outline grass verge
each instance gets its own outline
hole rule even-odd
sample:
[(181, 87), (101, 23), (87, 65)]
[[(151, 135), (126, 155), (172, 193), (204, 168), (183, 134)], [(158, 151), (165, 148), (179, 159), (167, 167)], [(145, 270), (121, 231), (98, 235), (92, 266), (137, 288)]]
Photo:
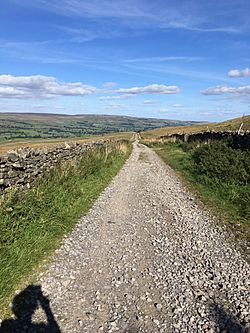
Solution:
[(57, 248), (64, 235), (70, 232), (80, 217), (88, 211), (100, 193), (117, 173), (131, 152), (131, 145), (126, 142), (110, 144), (108, 150), (103, 147), (87, 152), (81, 159), (58, 165), (41, 179), (28, 191), (18, 191), (11, 193), (0, 201), (0, 312), (4, 313), (4, 309), (23, 279), (29, 276), (33, 268), (44, 258)]
[(204, 204), (210, 208), (216, 215), (230, 227), (236, 237), (242, 240), (243, 252), (249, 250), (250, 234), (250, 187), (247, 181), (247, 175), (250, 176), (248, 166), (249, 152), (234, 151), (222, 143), (217, 143), (212, 147), (202, 147), (196, 148), (194, 144), (187, 147), (187, 144), (169, 144), (151, 143), (147, 145), (154, 149), (161, 158), (175, 170), (176, 170), (185, 182), (188, 187), (196, 193)]

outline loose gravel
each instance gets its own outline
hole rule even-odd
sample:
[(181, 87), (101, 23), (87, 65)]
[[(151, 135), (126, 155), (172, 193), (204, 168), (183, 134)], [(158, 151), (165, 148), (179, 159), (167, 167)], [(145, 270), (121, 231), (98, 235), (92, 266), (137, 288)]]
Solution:
[[(66, 238), (45, 271), (38, 277), (44, 293), (49, 297), (52, 310), (62, 333), (85, 332), (91, 333), (106, 332), (126, 332), (130, 333), (143, 332), (183, 332), (250, 332), (250, 317), (249, 313), (250, 295), (250, 271), (249, 266), (226, 233), (183, 185), (172, 169), (166, 165), (151, 149), (135, 143), (132, 155), (110, 185), (101, 195), (87, 215), (81, 219), (71, 235)], [(43, 319), (42, 314), (38, 311), (36, 318)]]

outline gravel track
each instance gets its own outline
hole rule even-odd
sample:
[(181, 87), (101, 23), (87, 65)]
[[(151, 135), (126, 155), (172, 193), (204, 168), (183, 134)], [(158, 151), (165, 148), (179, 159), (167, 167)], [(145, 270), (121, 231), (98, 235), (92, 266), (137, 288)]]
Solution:
[[(38, 278), (44, 292), (49, 297), (51, 307), (62, 333), (85, 332), (91, 333), (106, 332), (151, 332), (249, 332), (250, 325), (249, 306), (249, 283), (250, 271), (249, 266), (229, 239), (228, 236), (202, 208), (190, 192), (183, 186), (173, 170), (162, 162), (155, 152), (144, 146), (135, 143), (132, 155), (110, 185), (101, 195), (87, 215), (81, 219), (71, 235), (67, 237), (44, 273)], [(35, 317), (44, 320), (39, 310)]]

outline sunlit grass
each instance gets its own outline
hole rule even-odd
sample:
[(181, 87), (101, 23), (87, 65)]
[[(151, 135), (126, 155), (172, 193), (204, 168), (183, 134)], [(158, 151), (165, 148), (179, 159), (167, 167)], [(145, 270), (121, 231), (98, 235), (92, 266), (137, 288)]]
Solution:
[[(165, 144), (153, 143), (148, 145), (153, 148), (162, 159), (174, 169), (178, 172), (190, 189), (194, 191), (205, 204), (207, 206), (224, 221), (230, 225), (234, 231), (236, 236), (250, 241), (250, 188), (249, 183), (243, 184), (238, 182), (240, 176), (241, 179), (242, 172), (240, 172), (238, 178), (236, 172), (234, 178), (230, 179), (230, 174), (226, 182), (225, 177), (225, 171), (222, 170), (223, 176), (220, 177), (217, 169), (217, 176), (212, 177), (212, 170), (210, 170), (210, 174), (206, 176), (206, 169), (202, 175), (200, 171), (193, 159), (193, 151), (183, 151), (181, 144)], [(237, 157), (235, 157), (235, 161), (229, 160), (237, 166)], [(209, 151), (207, 155), (209, 159), (210, 153), (213, 160), (214, 156)], [(223, 155), (221, 153), (221, 159), (225, 157), (225, 150)], [(219, 163), (219, 153), (218, 155), (216, 163)], [(248, 153), (245, 154), (247, 157)]]
[(107, 151), (105, 148), (98, 148), (86, 154), (78, 161), (70, 162), (66, 164), (59, 164), (42, 178), (37, 183), (30, 191), (17, 191), (8, 195), (0, 204), (1, 213), (0, 218), (0, 310), (5, 306), (22, 279), (30, 274), (31, 270), (45, 257), (53, 251), (58, 246), (64, 235), (71, 231), (78, 219), (87, 212), (100, 193), (104, 189), (121, 167), (132, 149), (128, 143), (112, 144)]

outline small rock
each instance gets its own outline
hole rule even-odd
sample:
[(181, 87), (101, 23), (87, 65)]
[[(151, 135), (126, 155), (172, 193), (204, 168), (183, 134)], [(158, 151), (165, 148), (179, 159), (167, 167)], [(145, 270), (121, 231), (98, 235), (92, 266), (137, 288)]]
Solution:
[(162, 308), (162, 304), (158, 303), (156, 303), (154, 304), (157, 310), (161, 310)]

